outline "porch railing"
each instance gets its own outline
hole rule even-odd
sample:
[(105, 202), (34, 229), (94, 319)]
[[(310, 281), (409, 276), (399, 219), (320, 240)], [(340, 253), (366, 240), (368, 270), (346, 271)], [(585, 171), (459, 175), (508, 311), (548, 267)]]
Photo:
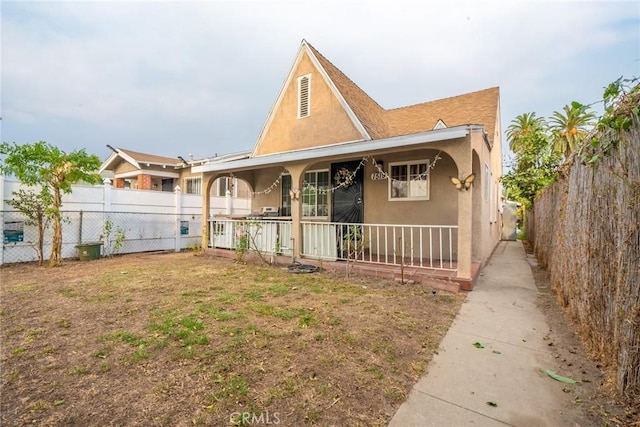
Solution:
[(282, 255), (292, 255), (293, 251), (291, 239), (291, 221), (271, 220), (255, 220), (245, 219), (241, 220), (227, 219), (211, 219), (209, 222), (209, 245), (213, 247), (236, 250), (241, 248), (246, 249), (258, 250), (263, 253), (267, 254)]
[(321, 223), (304, 221), (302, 225), (303, 235), (303, 256), (328, 260), (350, 260), (364, 262), (412, 266), (448, 270), (455, 270), (457, 257), (457, 239), (458, 227), (451, 225), (416, 225)]
[[(339, 260), (433, 268), (444, 270), (456, 270), (458, 226), (449, 225), (356, 224), (302, 221), (301, 225), (302, 229), (302, 257), (335, 261)], [(241, 248), (257, 249), (266, 254), (293, 255), (293, 243), (291, 237), (292, 222), (288, 220), (264, 220), (210, 219), (209, 224), (209, 243), (211, 247), (235, 250)]]

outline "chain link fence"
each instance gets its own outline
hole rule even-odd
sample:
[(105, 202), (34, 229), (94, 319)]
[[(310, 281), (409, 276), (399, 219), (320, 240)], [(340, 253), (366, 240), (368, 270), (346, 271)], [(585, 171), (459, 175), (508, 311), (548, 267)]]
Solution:
[[(100, 244), (100, 255), (105, 256), (120, 254), (156, 251), (179, 250), (198, 247), (201, 243), (202, 227), (202, 214), (177, 214), (87, 211), (63, 211), (62, 257), (67, 259), (78, 258), (78, 244)], [(38, 227), (17, 211), (0, 211), (0, 221), (3, 226), (3, 245), (0, 260), (2, 265), (6, 264), (37, 261)], [(44, 260), (48, 259), (51, 250), (52, 224), (48, 223), (45, 229), (43, 250)]]

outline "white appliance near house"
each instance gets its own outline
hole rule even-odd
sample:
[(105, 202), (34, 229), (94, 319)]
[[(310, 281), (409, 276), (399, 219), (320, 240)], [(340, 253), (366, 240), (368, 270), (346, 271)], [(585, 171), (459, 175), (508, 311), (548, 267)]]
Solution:
[(273, 217), (279, 216), (279, 208), (274, 206), (262, 206), (264, 207), (260, 207), (259, 211), (260, 215), (264, 216)]

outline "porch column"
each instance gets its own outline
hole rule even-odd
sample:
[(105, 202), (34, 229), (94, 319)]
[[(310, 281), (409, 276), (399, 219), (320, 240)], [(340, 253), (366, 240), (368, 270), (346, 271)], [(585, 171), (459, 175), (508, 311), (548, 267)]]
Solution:
[(139, 174), (137, 178), (138, 180), (138, 189), (141, 190), (151, 190), (152, 186), (151, 185), (151, 176), (147, 174)]
[(292, 191), (299, 196), (297, 197), (292, 197), (291, 204), (292, 227), (291, 234), (293, 242), (293, 255), (295, 258), (299, 258), (302, 251), (302, 230), (301, 226), (302, 212), (302, 205), (301, 194), (304, 171), (307, 167), (306, 163), (301, 165), (287, 166), (287, 169), (291, 175), (292, 183)]
[[(462, 190), (458, 191), (458, 243), (457, 266), (457, 278), (471, 279), (472, 241), (473, 220), (472, 197), (474, 189), (473, 184), (468, 191)], [(471, 168), (465, 170), (471, 171)], [(462, 176), (466, 176), (463, 172)]]
[(178, 184), (174, 189), (174, 206), (176, 218), (175, 231), (175, 240), (174, 244), (175, 252), (180, 252), (181, 248), (181, 237), (182, 199), (181, 189)]
[(202, 207), (201, 242), (201, 246), (202, 250), (206, 249), (209, 244), (209, 216), (211, 199), (210, 194), (211, 188), (216, 176), (209, 175), (203, 174), (202, 179)]

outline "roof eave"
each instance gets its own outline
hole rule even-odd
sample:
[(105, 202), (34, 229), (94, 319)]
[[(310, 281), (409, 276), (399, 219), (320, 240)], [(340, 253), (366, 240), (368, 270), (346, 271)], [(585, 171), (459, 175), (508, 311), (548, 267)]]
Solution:
[(209, 163), (199, 166), (193, 167), (192, 172), (197, 173), (220, 172), (233, 170), (257, 168), (287, 163), (335, 157), (343, 157), (405, 147), (412, 147), (427, 143), (432, 143), (466, 137), (471, 131), (483, 129), (483, 126), (469, 125), (455, 127), (381, 139), (372, 141), (366, 140), (355, 142), (297, 150), (283, 153), (277, 153), (227, 162)]
[(118, 157), (119, 157), (117, 153), (113, 153), (104, 161), (99, 169), (98, 173), (101, 174), (106, 170), (112, 170), (108, 168), (110, 168), (113, 161)]

